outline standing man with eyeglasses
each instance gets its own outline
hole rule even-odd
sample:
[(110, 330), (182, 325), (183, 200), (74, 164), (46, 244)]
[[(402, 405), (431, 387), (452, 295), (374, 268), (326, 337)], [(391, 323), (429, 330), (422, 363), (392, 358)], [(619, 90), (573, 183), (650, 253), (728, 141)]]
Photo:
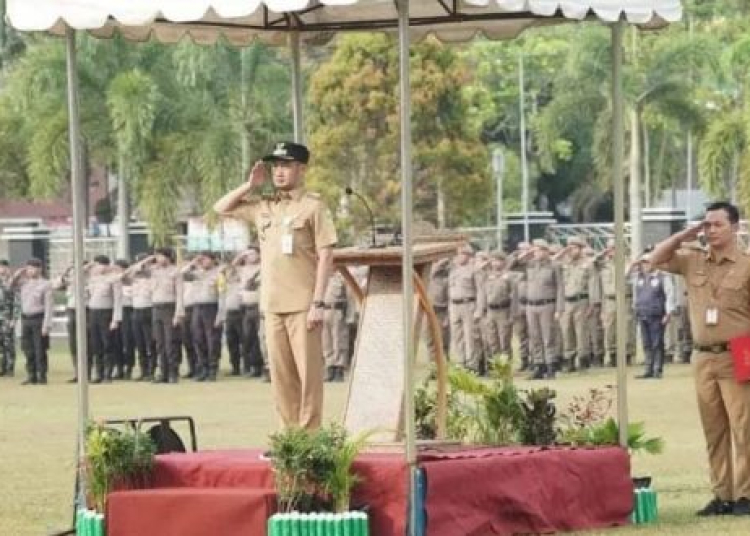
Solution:
[[(672, 236), (656, 246), (651, 255), (651, 263), (666, 271), (684, 276), (687, 283), (688, 308), (694, 341), (693, 356), (698, 407), (708, 452), (711, 484), (714, 498), (696, 514), (700, 516), (728, 515), (750, 515), (750, 383), (739, 383), (734, 375), (733, 359), (729, 351), (729, 342), (734, 338), (750, 334), (750, 257), (738, 247), (739, 211), (734, 205), (719, 201), (707, 207), (704, 221)], [(683, 243), (695, 240), (702, 231), (709, 245), (707, 251), (684, 248)]]
[[(319, 428), (322, 416), (324, 367), (321, 336), (327, 283), (332, 270), (333, 250), (337, 237), (330, 212), (318, 194), (307, 192), (304, 187), (304, 178), (310, 154), (306, 146), (296, 143), (282, 142), (277, 144), (272, 152), (254, 165), (247, 182), (221, 198), (214, 206), (214, 210), (223, 217), (253, 222), (258, 230), (261, 254), (261, 308), (263, 312), (271, 376), (278, 411), (285, 426), (298, 426), (309, 429)], [(277, 194), (267, 199), (251, 194), (268, 180), (263, 162), (270, 162), (273, 168), (272, 177)]]

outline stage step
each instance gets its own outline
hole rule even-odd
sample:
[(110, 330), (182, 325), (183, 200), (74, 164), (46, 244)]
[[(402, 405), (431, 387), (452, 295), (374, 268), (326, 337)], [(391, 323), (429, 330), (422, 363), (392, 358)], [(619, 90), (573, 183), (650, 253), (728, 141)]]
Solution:
[(172, 536), (192, 536), (249, 534), (260, 536), (266, 536), (267, 519), (276, 512), (276, 495), (274, 489), (220, 488), (158, 488), (152, 489), (114, 492), (109, 494), (106, 516), (107, 536), (142, 536), (147, 535)]

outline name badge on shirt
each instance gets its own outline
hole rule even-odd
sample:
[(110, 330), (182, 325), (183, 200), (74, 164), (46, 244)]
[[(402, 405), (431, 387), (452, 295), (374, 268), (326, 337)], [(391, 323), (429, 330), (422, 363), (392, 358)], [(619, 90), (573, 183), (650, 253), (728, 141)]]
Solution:
[(288, 216), (283, 218), (282, 222), (285, 230), (281, 238), (281, 250), (282, 254), (288, 255), (292, 255), (294, 246), (293, 243), (293, 236), (291, 228), (291, 224), (294, 219)]
[(712, 307), (706, 310), (705, 322), (707, 326), (713, 326), (718, 325), (718, 308)]
[(293, 255), (293, 235), (289, 232), (286, 233), (281, 236), (281, 248), (282, 254), (289, 255)]

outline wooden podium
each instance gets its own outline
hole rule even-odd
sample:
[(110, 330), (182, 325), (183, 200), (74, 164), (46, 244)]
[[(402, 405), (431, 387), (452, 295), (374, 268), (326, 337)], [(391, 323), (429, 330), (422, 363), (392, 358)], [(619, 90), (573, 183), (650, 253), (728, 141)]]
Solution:
[[(368, 249), (351, 247), (334, 250), (334, 265), (341, 272), (360, 303), (359, 329), (350, 372), (350, 384), (345, 406), (344, 425), (352, 433), (376, 430), (370, 440), (375, 443), (400, 441), (403, 435), (404, 379), (404, 353), (402, 273), (402, 247), (392, 247)], [(427, 294), (424, 282), (432, 262), (455, 254), (461, 243), (454, 238), (450, 241), (419, 243), (413, 245), (415, 306), (414, 334), (415, 346), (412, 352), (412, 360), (416, 355), (422, 319), (426, 318), (435, 341), (438, 388), (438, 440), (445, 437), (446, 375), (445, 357), (442, 350), (441, 331)], [(369, 266), (368, 282), (362, 290), (346, 266)]]

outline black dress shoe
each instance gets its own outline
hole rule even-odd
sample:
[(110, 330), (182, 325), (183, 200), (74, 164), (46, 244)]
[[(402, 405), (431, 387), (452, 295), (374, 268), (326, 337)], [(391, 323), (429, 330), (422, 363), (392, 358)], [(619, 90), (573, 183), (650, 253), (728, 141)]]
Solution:
[(531, 380), (539, 380), (544, 379), (546, 371), (546, 366), (544, 365), (539, 365), (535, 366), (533, 374), (528, 378)]
[(732, 509), (732, 514), (738, 516), (745, 516), (750, 515), (750, 501), (748, 498), (742, 497), (735, 502)]
[(643, 373), (645, 374), (638, 375), (634, 378), (639, 379), (649, 379), (654, 378), (654, 375), (650, 373)]
[(731, 501), (725, 501), (718, 498), (714, 498), (703, 508), (695, 513), (698, 516), (703, 517), (733, 514), (734, 508), (734, 503)]
[(21, 385), (30, 385), (37, 384), (37, 378), (35, 377), (30, 377), (21, 383)]
[(41, 376), (38, 381), (37, 384), (41, 384), (45, 385), (48, 383), (47, 380), (46, 376)]
[(70, 384), (74, 384), (78, 382), (78, 381), (77, 377), (74, 377), (67, 380), (66, 383)]

